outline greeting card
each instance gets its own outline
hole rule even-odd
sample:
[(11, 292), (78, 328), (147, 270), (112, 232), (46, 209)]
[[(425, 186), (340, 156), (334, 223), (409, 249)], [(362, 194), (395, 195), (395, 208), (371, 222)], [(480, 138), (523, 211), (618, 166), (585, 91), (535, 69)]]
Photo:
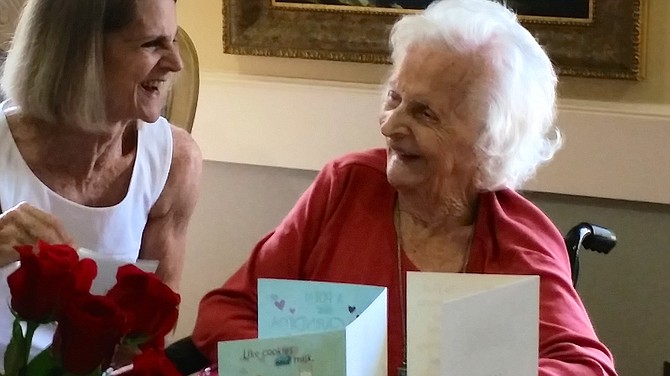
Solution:
[(218, 349), (219, 375), (224, 376), (242, 375), (259, 376), (387, 376), (387, 291), (385, 287), (323, 282), (269, 279), (258, 279), (258, 339), (219, 342)]
[(411, 272), (407, 274), (408, 346), (408, 374), (426, 376), (536, 376), (538, 371), (539, 277), (531, 276), (451, 273), (427, 273)]

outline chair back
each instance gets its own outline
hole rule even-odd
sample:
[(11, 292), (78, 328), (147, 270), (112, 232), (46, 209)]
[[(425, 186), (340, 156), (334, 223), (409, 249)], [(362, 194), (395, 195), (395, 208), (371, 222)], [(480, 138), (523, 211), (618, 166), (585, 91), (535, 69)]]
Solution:
[(199, 72), (199, 63), (197, 53), (193, 42), (186, 32), (179, 26), (177, 36), (177, 40), (179, 44), (180, 53), (183, 63), (183, 69), (177, 76), (167, 99), (165, 111), (165, 116), (169, 122), (188, 131), (190, 133), (192, 129), (196, 111), (199, 92), (199, 85), (200, 81)]
[[(0, 76), (2, 73), (4, 62), (6, 59), (6, 51), (0, 48)], [(4, 95), (1, 89), (0, 91), (0, 102), (4, 101)]]

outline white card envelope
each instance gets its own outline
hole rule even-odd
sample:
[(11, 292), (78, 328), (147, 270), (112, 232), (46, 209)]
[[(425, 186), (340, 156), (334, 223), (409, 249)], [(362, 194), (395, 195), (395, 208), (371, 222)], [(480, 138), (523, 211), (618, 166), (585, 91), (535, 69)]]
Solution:
[(218, 342), (219, 375), (224, 376), (372, 376), (387, 376), (387, 289), (383, 287), (336, 283), (273, 279), (258, 279), (258, 339)]
[(128, 264), (134, 264), (143, 271), (153, 273), (157, 270), (158, 260), (136, 260), (136, 261), (112, 258), (108, 256), (100, 255), (93, 251), (83, 248), (79, 248), (78, 253), (81, 259), (86, 258), (94, 260), (97, 265), (97, 275), (93, 282), (90, 290), (91, 294), (98, 295), (103, 295), (116, 284), (116, 274), (119, 267)]
[(479, 274), (409, 272), (407, 276), (408, 344), (408, 376), (536, 376), (538, 371), (539, 309), (539, 276), (529, 276)]

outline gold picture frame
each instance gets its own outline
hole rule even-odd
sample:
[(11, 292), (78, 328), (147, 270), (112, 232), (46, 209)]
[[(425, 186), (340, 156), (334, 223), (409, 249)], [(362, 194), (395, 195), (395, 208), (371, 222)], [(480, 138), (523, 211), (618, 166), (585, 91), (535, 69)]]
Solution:
[[(223, 0), (223, 53), (243, 55), (271, 56), (369, 63), (389, 63), (387, 39), (389, 30), (398, 17), (418, 10), (344, 5), (326, 5), (333, 0)], [(519, 14), (520, 20), (538, 39), (547, 50), (559, 74), (572, 76), (636, 80), (644, 78), (644, 50), (646, 7), (646, 0), (582, 0), (589, 2), (588, 17), (558, 17)]]

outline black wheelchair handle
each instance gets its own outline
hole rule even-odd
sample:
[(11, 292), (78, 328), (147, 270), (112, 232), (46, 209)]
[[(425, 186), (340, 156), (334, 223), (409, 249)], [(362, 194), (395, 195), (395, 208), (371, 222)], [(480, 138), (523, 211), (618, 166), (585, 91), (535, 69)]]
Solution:
[(582, 245), (587, 249), (595, 251), (600, 253), (607, 254), (615, 247), (617, 241), (616, 234), (610, 230), (601, 226), (593, 224), (590, 224), (591, 230), (591, 234), (583, 239)]

